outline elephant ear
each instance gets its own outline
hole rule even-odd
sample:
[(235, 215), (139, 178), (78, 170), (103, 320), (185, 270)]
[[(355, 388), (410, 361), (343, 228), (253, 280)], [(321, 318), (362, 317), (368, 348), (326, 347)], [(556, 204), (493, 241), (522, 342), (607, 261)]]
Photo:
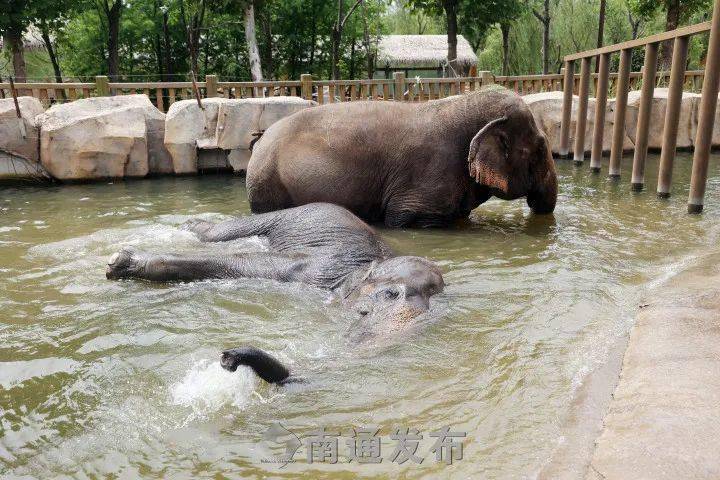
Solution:
[(479, 184), (498, 189), (504, 192), (507, 191), (508, 185), (507, 173), (504, 172), (509, 154), (507, 136), (499, 127), (507, 121), (507, 117), (503, 116), (487, 123), (473, 138), (470, 144), (468, 159), (469, 173)]

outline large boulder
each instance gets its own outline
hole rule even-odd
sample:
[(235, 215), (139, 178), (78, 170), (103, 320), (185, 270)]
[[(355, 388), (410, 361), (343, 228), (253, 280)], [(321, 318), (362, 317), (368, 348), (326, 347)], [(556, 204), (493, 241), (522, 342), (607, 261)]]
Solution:
[[(560, 153), (560, 132), (562, 119), (563, 91), (552, 91), (526, 95), (522, 97), (532, 112), (537, 125), (546, 135), (551, 146), (552, 152), (556, 155)], [(614, 99), (608, 99), (604, 120), (603, 141), (603, 151), (608, 152), (611, 147), (614, 121), (613, 113)], [(586, 152), (590, 152), (592, 145), (595, 114), (596, 98), (589, 98), (584, 146)], [(576, 129), (577, 115), (579, 105), (579, 97), (573, 96), (571, 115), (569, 151), (573, 152)], [(632, 148), (632, 141), (625, 135), (623, 149), (628, 150)]]
[(39, 159), (39, 133), (35, 121), (35, 117), (42, 114), (44, 110), (40, 101), (32, 97), (18, 97), (18, 102), (21, 118), (17, 117), (15, 105), (13, 98), (0, 99), (0, 152), (8, 156), (18, 157), (27, 161), (37, 163)]
[[(701, 95), (689, 92), (683, 92), (681, 103), (677, 140), (677, 148), (690, 148), (694, 145), (697, 128), (698, 111)], [(664, 124), (667, 106), (668, 88), (655, 88), (652, 103), (648, 139), (648, 149), (658, 150), (662, 148)], [(628, 94), (628, 103), (626, 119), (626, 132), (634, 144), (636, 138), (641, 92), (631, 90)]]
[(146, 95), (128, 95), (109, 97), (94, 97), (56, 105), (37, 117), (37, 122), (40, 128), (40, 157), (43, 165), (51, 175), (58, 179), (73, 180), (119, 177), (138, 177), (153, 173), (171, 173), (172, 160), (164, 145), (164, 115), (155, 108)]
[(230, 99), (216, 97), (202, 100), (203, 110), (199, 108), (196, 100), (185, 100), (173, 103), (167, 114), (165, 132), (165, 145), (172, 156), (175, 174), (197, 173), (199, 166), (199, 158), (198, 151), (209, 150), (227, 152), (226, 163), (236, 171), (246, 170), (251, 153), (250, 146), (257, 133), (264, 130), (277, 121), (298, 111), (316, 105), (314, 101), (305, 100), (297, 97), (274, 97), (264, 98)]

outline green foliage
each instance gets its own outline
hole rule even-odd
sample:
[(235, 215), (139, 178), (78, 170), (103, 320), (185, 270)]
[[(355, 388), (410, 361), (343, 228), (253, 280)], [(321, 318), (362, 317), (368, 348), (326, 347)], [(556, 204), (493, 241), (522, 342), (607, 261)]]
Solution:
[[(311, 73), (319, 78), (330, 78), (330, 35), (337, 16), (337, 0), (255, 0), (257, 37), (266, 78), (297, 79), (303, 73)], [(201, 0), (125, 0), (120, 27), (120, 73), (124, 80), (159, 80), (163, 78), (188, 79), (189, 57), (186, 32), (181, 13), (181, 5), (187, 18)], [(107, 72), (106, 29), (102, 24), (95, 0), (0, 0), (0, 32), (5, 33), (11, 28), (25, 28), (32, 23), (47, 22), (53, 35), (63, 73), (70, 78), (87, 78)], [(478, 51), (479, 69), (500, 74), (503, 60), (500, 22), (510, 26), (509, 71), (511, 75), (538, 73), (541, 69), (542, 26), (529, 10), (527, 0), (457, 0), (459, 33), (464, 35)], [(206, 0), (208, 7), (199, 46), (199, 75), (216, 74), (226, 80), (250, 80), (245, 40), (242, 3), (229, 0)], [(440, 0), (366, 0), (368, 27), (373, 50), (380, 34), (442, 34), (446, 32), (445, 14)], [(595, 47), (599, 0), (551, 0), (551, 26), (550, 71), (560, 70), (562, 55)], [(644, 36), (664, 30), (666, 1), (632, 0), (607, 0), (604, 44), (613, 44), (630, 39), (633, 34), (633, 21), (640, 20), (636, 34)], [(348, 20), (342, 36), (340, 69), (343, 78), (362, 78), (365, 74), (366, 53), (363, 43), (363, 11), (359, 7)], [(681, 0), (683, 23), (695, 23), (709, 19), (708, 0)], [(45, 51), (26, 52), (29, 76), (52, 78), (52, 68)], [(689, 69), (702, 68), (702, 59), (706, 56), (707, 35), (693, 36), (690, 46)], [(643, 49), (636, 49), (633, 56), (633, 70), (639, 70), (643, 60)], [(0, 76), (7, 73), (8, 55), (0, 62)], [(167, 43), (163, 23), (165, 11), (167, 15)], [(613, 55), (611, 68), (617, 69), (617, 55)], [(345, 0), (346, 12), (354, 0)]]
[(665, 11), (674, 6), (679, 9), (679, 19), (682, 24), (690, 19), (694, 14), (712, 8), (712, 4), (710, 0), (629, 0), (629, 7), (632, 12), (644, 18), (650, 18), (660, 10)]
[(409, 6), (406, 0), (399, 0), (393, 4), (384, 21), (388, 32), (401, 35), (422, 34), (444, 34), (446, 29), (443, 18), (435, 14), (429, 14), (421, 9), (414, 9)]

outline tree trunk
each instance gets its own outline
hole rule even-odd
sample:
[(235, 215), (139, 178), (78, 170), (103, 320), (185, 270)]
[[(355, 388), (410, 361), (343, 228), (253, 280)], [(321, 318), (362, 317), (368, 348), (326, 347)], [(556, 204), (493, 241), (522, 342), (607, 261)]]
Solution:
[[(667, 4), (666, 25), (664, 30), (669, 31), (678, 28), (680, 20), (680, 0), (670, 0)], [(673, 39), (663, 42), (660, 54), (659, 64), (661, 70), (669, 70), (672, 62), (673, 46)]]
[(317, 40), (317, 22), (316, 17), (314, 14), (312, 17), (311, 40), (311, 46), (309, 64), (310, 62), (309, 69), (309, 73), (313, 74), (316, 50)]
[(364, 0), (362, 0), (361, 3), (363, 11), (363, 40), (366, 57), (367, 65), (367, 78), (372, 79), (374, 75), (374, 58), (372, 50), (371, 52), (371, 47), (369, 31), (367, 19), (367, 12), (366, 5)]
[(252, 81), (262, 81), (263, 77), (259, 51), (256, 37), (255, 26), (254, 3), (253, 1), (249, 1), (246, 5), (244, 14), (245, 20), (245, 37), (248, 50), (248, 59), (249, 59)]
[(340, 53), (340, 44), (342, 32), (342, 23), (344, 0), (338, 0), (338, 13), (337, 20), (332, 30), (331, 35), (332, 45), (331, 49), (332, 55), (331, 59), (332, 75), (332, 79), (336, 80), (340, 78), (339, 57)]
[(10, 48), (12, 55), (12, 61), (15, 81), (19, 83), (25, 83), (27, 80), (27, 72), (24, 54), (24, 49), (21, 29), (10, 29), (6, 34), (5, 39)]
[(355, 57), (356, 43), (354, 38), (351, 45), (350, 57), (349, 72), (349, 78), (354, 79), (355, 77)]
[(548, 74), (549, 70), (550, 40), (550, 0), (544, 0), (544, 13), (543, 36), (543, 45), (542, 49), (543, 65), (543, 74)]
[(192, 26), (188, 32), (188, 48), (190, 52), (190, 64), (191, 72), (198, 73), (199, 46), (199, 29), (197, 32)]
[(331, 34), (332, 36), (332, 77), (335, 81), (340, 78), (339, 57), (340, 44), (341, 36), (341, 32), (337, 28), (337, 26), (334, 26)]
[[(600, 0), (600, 4), (598, 24), (597, 48), (603, 47), (604, 33), (604, 28), (606, 12), (606, 0)], [(599, 69), (599, 57), (596, 57), (595, 64), (595, 73), (598, 73)]]
[(49, 57), (52, 65), (55, 77), (55, 81), (58, 83), (63, 83), (61, 70), (56, 53), (51, 41), (49, 30), (47, 23), (41, 20), (40, 25), (41, 36), (45, 45)]
[(502, 75), (507, 77), (509, 66), (509, 45), (510, 23), (501, 23), (500, 25), (502, 36), (502, 48), (503, 54)]
[(449, 69), (448, 75), (453, 77), (458, 76), (457, 49), (457, 34), (458, 30), (457, 21), (457, 0), (443, 0), (443, 6), (446, 14), (448, 43), (448, 53), (447, 58)]
[(211, 34), (209, 30), (205, 41), (203, 44), (203, 75), (208, 75), (209, 55), (210, 36)]
[(184, 1), (180, 1), (180, 17), (186, 30), (188, 51), (190, 55), (190, 64), (191, 72), (197, 74), (200, 48), (200, 40), (201, 32), (204, 22), (206, 4), (206, 0), (200, 0), (200, 3), (195, 14), (187, 21), (184, 6)]
[(170, 34), (169, 25), (169, 17), (167, 10), (163, 12), (163, 16), (162, 20), (163, 24), (163, 32), (164, 54), (164, 68), (166, 76), (166, 81), (171, 81), (173, 74), (172, 58)]
[(271, 24), (270, 13), (266, 11), (261, 18), (261, 22), (264, 45), (265, 45), (264, 52), (261, 52), (262, 63), (264, 66), (266, 78), (274, 78), (273, 53), (273, 42)]
[(108, 50), (108, 75), (112, 81), (116, 81), (119, 73), (119, 33), (122, 8), (122, 0), (115, 0), (110, 8), (106, 10), (108, 22), (108, 42), (107, 46)]
[(343, 16), (344, 0), (338, 0), (338, 13), (337, 20), (331, 32), (332, 48), (332, 57), (331, 61), (332, 65), (332, 75), (333, 79), (340, 79), (340, 73), (339, 62), (340, 60), (340, 45), (344, 26), (348, 19), (362, 2), (362, 0), (358, 0), (352, 5), (347, 14)]

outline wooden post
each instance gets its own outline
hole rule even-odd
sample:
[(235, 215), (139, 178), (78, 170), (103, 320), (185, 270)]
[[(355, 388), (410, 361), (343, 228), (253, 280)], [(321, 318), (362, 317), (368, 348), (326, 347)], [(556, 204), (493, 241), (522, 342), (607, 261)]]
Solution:
[(651, 43), (646, 45), (644, 64), (642, 75), (642, 87), (636, 132), (635, 147), (633, 162), (631, 182), (631, 189), (634, 191), (642, 191), (644, 184), (644, 177), (645, 163), (647, 155), (649, 129), (656, 75), (659, 43)]
[(698, 119), (698, 128), (694, 145), (694, 151), (691, 182), (688, 203), (688, 213), (701, 213), (703, 209), (707, 177), (708, 163), (711, 149), (712, 133), (718, 98), (718, 92), (720, 85), (720, 0), (715, 0), (705, 68), (705, 75)]
[(477, 73), (481, 80), (481, 86), (491, 85), (495, 83), (494, 75), (489, 71), (481, 71)]
[(395, 101), (404, 101), (404, 93), (405, 89), (406, 77), (404, 72), (394, 72), (393, 75), (394, 82), (393, 97)]
[(657, 186), (657, 195), (661, 198), (668, 198), (670, 195), (673, 165), (676, 151), (679, 121), (689, 41), (689, 37), (677, 37), (674, 42), (672, 63), (670, 77), (667, 106), (664, 123), (663, 138)]
[(156, 88), (156, 107), (162, 112), (164, 112), (164, 110), (163, 89), (161, 88)]
[(576, 120), (576, 129), (574, 147), (574, 161), (575, 165), (580, 165), (584, 162), (585, 148), (585, 134), (587, 123), (587, 114), (589, 90), (590, 71), (591, 57), (586, 57), (581, 60), (581, 74), (579, 90), (579, 99), (578, 116)]
[[(312, 87), (313, 89), (312, 80), (312, 74), (301, 74), (301, 84), (302, 98), (308, 100), (312, 100)], [(322, 92), (319, 92), (318, 95), (322, 95)]]
[(590, 166), (592, 172), (599, 173), (601, 169), (601, 160), (603, 151), (604, 129), (606, 112), (609, 77), (609, 66), (610, 54), (606, 53), (599, 56), (599, 67), (597, 87), (593, 137)]
[(563, 101), (562, 118), (560, 138), (559, 155), (562, 158), (567, 158), (569, 150), (569, 141), (573, 91), (574, 77), (574, 61), (566, 61), (565, 63), (563, 87)]
[(206, 98), (212, 98), (218, 96), (218, 79), (216, 75), (206, 75)]
[(620, 178), (620, 165), (623, 151), (623, 147), (625, 132), (625, 120), (630, 72), (631, 54), (633, 49), (627, 48), (620, 51), (620, 61), (617, 84), (616, 100), (612, 141), (610, 158), (609, 175), (612, 178)]
[(109, 80), (107, 76), (96, 76), (96, 96), (110, 96)]

